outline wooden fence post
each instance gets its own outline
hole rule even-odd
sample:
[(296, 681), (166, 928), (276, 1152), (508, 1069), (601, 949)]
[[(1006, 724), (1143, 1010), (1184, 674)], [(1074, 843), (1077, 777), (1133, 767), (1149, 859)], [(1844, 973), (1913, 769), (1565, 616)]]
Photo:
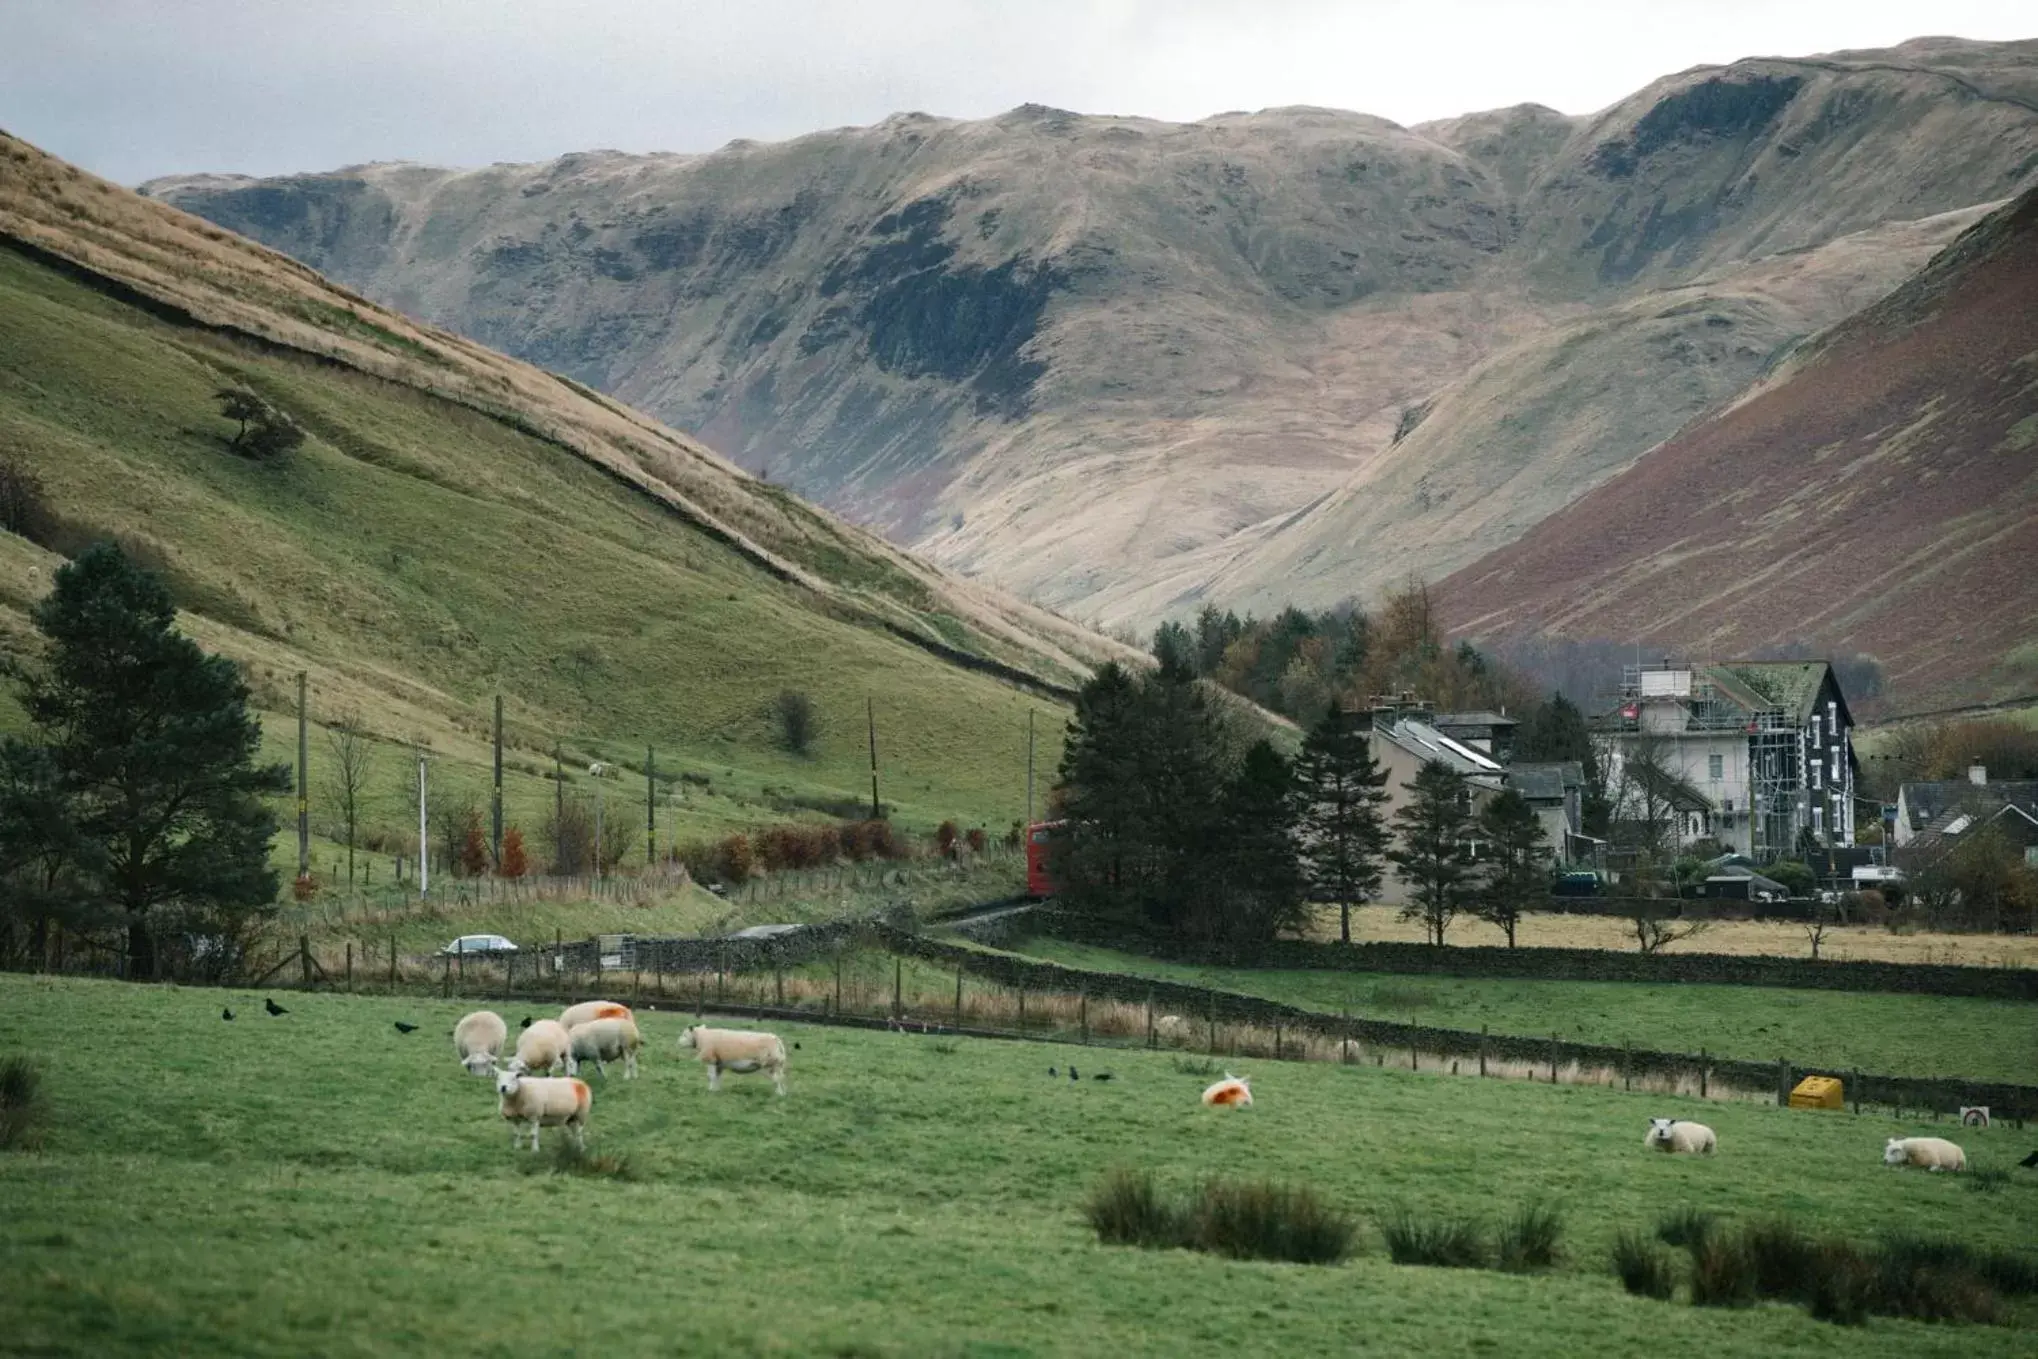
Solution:
[(389, 988), (392, 994), (397, 990), (397, 972), (398, 950), (397, 938), (393, 933), (390, 938), (389, 969)]
[(902, 958), (895, 954), (894, 989), (892, 1005), (892, 1014), (895, 1020), (902, 1015)]
[(838, 947), (834, 959), (834, 1014), (840, 1015), (842, 1007), (842, 960), (841, 953)]
[(1624, 1040), (1622, 1062), (1622, 1079), (1624, 1093), (1632, 1090), (1632, 1055), (1631, 1042)]
[(1778, 1062), (1778, 1069), (1777, 1102), (1780, 1107), (1788, 1107), (1788, 1101), (1790, 1086), (1790, 1067), (1786, 1059), (1779, 1057)]
[(784, 995), (782, 966), (774, 965), (774, 972), (775, 1000), (776, 1005), (782, 1008), (785, 1004)]
[(1861, 1073), (1858, 1067), (1851, 1071), (1849, 1087), (1852, 1095), (1853, 1113), (1858, 1116), (1861, 1112), (1862, 1092), (1861, 1094), (1862, 1078)]
[(345, 978), (346, 990), (351, 993), (353, 989), (353, 943), (350, 939), (346, 945)]
[(1481, 1030), (1479, 1054), (1479, 1075), (1484, 1078), (1487, 1074), (1488, 1040), (1488, 1028), (1487, 1024), (1482, 1024)]
[(1282, 1023), (1277, 1020), (1274, 1027), (1274, 1061), (1282, 1060)]
[(1017, 1028), (1023, 1032), (1025, 1026), (1025, 988), (1022, 983), (1017, 989)]
[(953, 1025), (958, 1029), (962, 1026), (963, 978), (963, 971), (958, 967), (956, 974), (954, 1013)]
[(1411, 1023), (1409, 1037), (1411, 1057), (1411, 1072), (1419, 1071), (1418, 1037), (1416, 1027)]
[(1707, 1098), (1709, 1094), (1709, 1064), (1707, 1050), (1702, 1047), (1699, 1056), (1699, 1079), (1700, 1085), (1699, 1092), (1701, 1098)]
[(452, 969), (453, 959), (451, 955), (445, 956), (442, 977), (442, 995), (450, 996), (452, 981)]
[(300, 958), (302, 982), (303, 988), (307, 990), (311, 989), (312, 983), (312, 969), (311, 956), (308, 943), (308, 936), (300, 933)]
[(1076, 1032), (1080, 1041), (1086, 1044), (1090, 1041), (1090, 992), (1079, 990), (1076, 994)]
[(1550, 1082), (1554, 1085), (1557, 1081), (1558, 1052), (1559, 1044), (1559, 1035), (1553, 1033), (1551, 1039), (1549, 1062)]

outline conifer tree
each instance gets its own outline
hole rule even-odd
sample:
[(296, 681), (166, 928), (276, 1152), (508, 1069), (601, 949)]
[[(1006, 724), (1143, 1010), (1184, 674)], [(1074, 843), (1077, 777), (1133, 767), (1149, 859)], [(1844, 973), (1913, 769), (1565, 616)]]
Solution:
[(1464, 778), (1440, 761), (1428, 761), (1404, 787), (1412, 797), (1392, 816), (1399, 844), (1387, 853), (1411, 891), (1411, 901), (1402, 909), (1402, 918), (1422, 921), (1432, 943), (1441, 947), (1450, 923), (1472, 897), (1473, 867), (1464, 843), (1472, 822)]
[(1222, 831), (1219, 863), (1222, 897), (1216, 914), (1201, 933), (1239, 940), (1263, 941), (1306, 923), (1305, 885), (1296, 845), (1297, 794), (1293, 770), (1268, 741), (1260, 740), (1249, 748), (1239, 770), (1227, 786), (1218, 812)]
[(1548, 872), (1543, 860), (1547, 849), (1546, 838), (1532, 806), (1518, 791), (1509, 788), (1493, 798), (1481, 812), (1478, 823), (1480, 836), (1487, 844), (1490, 853), (1474, 910), (1480, 917), (1504, 930), (1509, 948), (1516, 946), (1516, 932), (1522, 917), (1534, 902), (1548, 896)]
[(1334, 703), (1306, 737), (1294, 770), (1299, 788), (1299, 833), (1302, 844), (1302, 864), (1308, 887), (1317, 899), (1336, 901), (1340, 908), (1340, 941), (1350, 943), (1350, 908), (1375, 896), (1381, 885), (1387, 837), (1382, 808), (1389, 799), (1384, 786), (1387, 776), (1371, 754), (1370, 718), (1346, 713)]

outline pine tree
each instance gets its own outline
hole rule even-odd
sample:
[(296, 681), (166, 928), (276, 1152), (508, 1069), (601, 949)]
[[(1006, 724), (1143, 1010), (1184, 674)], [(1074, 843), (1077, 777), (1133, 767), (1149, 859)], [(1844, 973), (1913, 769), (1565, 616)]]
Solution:
[(1393, 819), (1400, 844), (1387, 853), (1412, 891), (1412, 899), (1402, 912), (1402, 918), (1422, 921), (1432, 943), (1441, 947), (1450, 923), (1471, 898), (1473, 867), (1464, 844), (1472, 822), (1464, 778), (1442, 762), (1428, 761), (1405, 787), (1412, 798), (1394, 813)]
[(278, 875), (268, 862), (276, 815), (263, 798), (290, 790), (290, 772), (282, 765), (257, 766), (261, 727), (248, 710), (248, 691), (231, 661), (207, 654), (175, 629), (175, 608), (163, 584), (111, 545), (97, 544), (58, 571), (51, 592), (31, 612), (46, 642), (46, 664), (23, 681), (23, 706), (50, 753), (95, 885), (120, 909), (127, 929), (129, 976), (152, 979), (158, 966), (151, 918), (160, 911), (214, 909), (232, 918), (274, 902)]
[(1577, 762), (1581, 767), (1584, 785), (1581, 813), (1581, 828), (1587, 835), (1606, 837), (1612, 807), (1598, 753), (1582, 712), (1559, 692), (1553, 692), (1548, 701), (1532, 708), (1516, 732), (1513, 758), (1518, 762)]
[(1519, 792), (1509, 788), (1492, 799), (1479, 815), (1479, 832), (1490, 851), (1475, 908), (1477, 915), (1504, 930), (1509, 948), (1516, 946), (1516, 932), (1522, 917), (1535, 901), (1548, 896), (1548, 871), (1543, 861), (1546, 853), (1546, 838), (1533, 808)]
[(1200, 933), (1238, 940), (1264, 941), (1306, 923), (1305, 885), (1296, 845), (1297, 794), (1293, 771), (1271, 744), (1262, 739), (1249, 748), (1236, 776), (1227, 784), (1220, 810), (1222, 853), (1218, 863), (1223, 899)]
[(1374, 897), (1381, 886), (1387, 837), (1382, 807), (1389, 799), (1384, 786), (1387, 776), (1374, 759), (1369, 738), (1370, 719), (1347, 714), (1334, 703), (1306, 737), (1294, 770), (1299, 788), (1299, 833), (1303, 848), (1302, 866), (1313, 897), (1339, 903), (1341, 941), (1349, 944), (1351, 907)]
[(1117, 664), (1106, 664), (1080, 689), (1068, 730), (1059, 772), (1057, 794), (1066, 827), (1053, 843), (1053, 869), (1064, 901), (1071, 909), (1115, 916), (1130, 915), (1128, 898), (1135, 896), (1142, 873), (1146, 837), (1145, 800), (1137, 786), (1141, 698), (1137, 683)]

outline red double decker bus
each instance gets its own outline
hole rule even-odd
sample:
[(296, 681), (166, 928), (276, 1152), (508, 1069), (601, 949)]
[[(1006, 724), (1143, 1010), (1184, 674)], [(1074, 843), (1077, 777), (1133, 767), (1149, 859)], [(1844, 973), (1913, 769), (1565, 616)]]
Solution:
[(1026, 843), (1027, 893), (1029, 897), (1044, 898), (1056, 895), (1059, 889), (1049, 869), (1051, 842), (1054, 836), (1066, 823), (1059, 820), (1033, 823), (1026, 828)]

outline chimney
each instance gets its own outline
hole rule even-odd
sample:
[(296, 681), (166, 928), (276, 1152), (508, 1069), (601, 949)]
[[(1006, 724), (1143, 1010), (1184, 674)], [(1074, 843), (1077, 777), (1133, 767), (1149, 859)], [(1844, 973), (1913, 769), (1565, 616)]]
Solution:
[(1969, 765), (1967, 773), (1968, 781), (1972, 784), (1978, 786), (1987, 786), (1987, 773), (1986, 766), (1982, 764)]

